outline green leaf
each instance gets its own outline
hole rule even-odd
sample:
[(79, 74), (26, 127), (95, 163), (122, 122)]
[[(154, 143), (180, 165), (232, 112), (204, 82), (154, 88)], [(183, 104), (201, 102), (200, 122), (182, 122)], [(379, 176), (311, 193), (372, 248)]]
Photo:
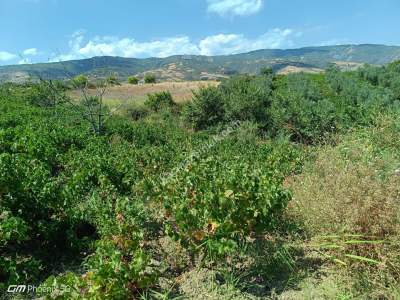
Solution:
[(351, 241), (346, 241), (343, 243), (348, 244), (380, 244), (385, 242), (382, 240), (373, 241), (363, 240), (349, 240)]
[(375, 264), (379, 264), (379, 262), (375, 260), (360, 256), (348, 254), (345, 254), (346, 257), (362, 261)]

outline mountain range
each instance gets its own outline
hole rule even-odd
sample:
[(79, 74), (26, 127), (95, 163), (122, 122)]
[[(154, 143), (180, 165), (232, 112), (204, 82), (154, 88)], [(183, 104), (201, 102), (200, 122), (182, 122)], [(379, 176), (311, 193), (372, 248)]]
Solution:
[(263, 67), (268, 66), (273, 68), (276, 72), (285, 73), (302, 71), (309, 72), (320, 72), (332, 62), (345, 69), (351, 69), (366, 63), (376, 65), (386, 64), (400, 59), (400, 47), (370, 44), (346, 45), (311, 47), (284, 50), (280, 49), (270, 49), (258, 50), (246, 53), (220, 56), (180, 55), (163, 58), (150, 58), (142, 59), (104, 56), (85, 59), (60, 62), (4, 66), (0, 66), (0, 81), (23, 81), (30, 78), (35, 79), (39, 78), (50, 79), (67, 79), (83, 73), (91, 77), (103, 77), (116, 72), (121, 80), (131, 75), (143, 77), (145, 73), (151, 72), (161, 81), (171, 80), (175, 81), (188, 80), (199, 80), (216, 79), (229, 76), (238, 73), (257, 73)]

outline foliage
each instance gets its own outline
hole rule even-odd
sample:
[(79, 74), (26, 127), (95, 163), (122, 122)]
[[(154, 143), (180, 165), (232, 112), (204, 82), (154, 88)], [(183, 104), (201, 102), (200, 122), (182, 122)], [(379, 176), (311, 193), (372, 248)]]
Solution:
[(270, 67), (263, 67), (262, 69), (261, 67), (260, 74), (264, 76), (269, 76), (273, 75), (273, 69)]
[(222, 83), (219, 87), (210, 87), (201, 89), (194, 94), (193, 102), (188, 104), (186, 110), (185, 117), (188, 123), (192, 124), (196, 129), (202, 129), (222, 123), (228, 123), (234, 121), (251, 121), (260, 123), (261, 126), (267, 126), (269, 120), (267, 108), (270, 106), (271, 86), (272, 82), (270, 78), (245, 76), (237, 76), (232, 79)]
[(224, 101), (225, 119), (226, 121), (231, 122), (236, 120), (245, 121), (251, 121), (259, 123), (262, 126), (267, 126), (269, 123), (268, 109), (271, 102), (272, 82), (271, 78), (263, 77), (239, 76), (221, 84), (220, 88), (223, 94)]
[(205, 129), (215, 125), (222, 121), (224, 117), (224, 109), (223, 105), (222, 94), (218, 88), (209, 86), (209, 87), (201, 88), (193, 93), (193, 100), (187, 104), (184, 110), (184, 116), (187, 122), (193, 126), (196, 130)]
[(151, 74), (146, 74), (144, 78), (144, 82), (147, 84), (151, 84), (156, 83), (156, 79), (155, 75)]
[(144, 104), (147, 107), (151, 110), (156, 112), (164, 108), (171, 108), (175, 106), (176, 105), (174, 101), (170, 92), (157, 92), (159, 93), (149, 94), (147, 99)]
[(86, 88), (89, 83), (89, 81), (88, 77), (82, 74), (80, 75), (78, 75), (72, 79), (72, 84), (74, 88)]
[(66, 90), (66, 86), (62, 82), (58, 81), (45, 81), (41, 80), (40, 82), (36, 84), (30, 83), (26, 84), (26, 88), (22, 91), (24, 99), (29, 103), (36, 106), (45, 107), (53, 107), (57, 105), (67, 101)]
[(271, 108), (272, 128), (275, 134), (285, 133), (290, 136), (294, 140), (305, 143), (311, 143), (320, 141), (328, 134), (335, 131), (336, 127), (335, 118), (335, 109), (334, 105), (329, 99), (329, 91), (325, 92), (326, 87), (317, 81), (313, 80), (308, 76), (300, 74), (288, 76), (283, 90), (280, 88), (276, 94)]
[(290, 193), (282, 187), (282, 177), (276, 169), (270, 169), (261, 162), (257, 160), (257, 156), (270, 151), (269, 147), (260, 149), (244, 150), (242, 146), (237, 146), (228, 140), (220, 145), (219, 150), (204, 158), (196, 157), (177, 174), (173, 174), (169, 181), (160, 188), (159, 200), (164, 204), (166, 216), (168, 220), (167, 231), (174, 236), (194, 247), (202, 246), (212, 253), (220, 255), (232, 251), (235, 246), (237, 238), (243, 238), (254, 231), (263, 232), (275, 224), (290, 198)]
[(133, 85), (137, 85), (139, 83), (139, 79), (137, 77), (133, 76), (129, 76), (128, 79), (128, 83)]
[(114, 74), (109, 75), (106, 79), (107, 84), (112, 86), (113, 85), (120, 85), (119, 78), (118, 80), (118, 76), (115, 72)]
[(116, 199), (115, 208), (106, 202), (106, 198), (114, 195), (99, 194), (92, 197), (89, 209), (97, 220), (94, 220), (103, 238), (96, 243), (96, 251), (88, 257), (85, 266), (86, 272), (81, 276), (69, 272), (58, 277), (50, 276), (42, 285), (43, 290), (49, 290), (53, 287), (52, 293), (68, 299), (91, 299), (95, 298), (110, 299), (125, 299), (133, 294), (137, 294), (140, 290), (153, 284), (157, 276), (156, 270), (150, 264), (150, 258), (143, 250), (141, 244), (143, 237), (143, 233), (140, 228), (141, 216), (142, 211), (125, 198)]
[[(206, 87), (194, 92), (193, 101), (184, 105), (182, 113), (169, 92), (151, 94), (145, 104), (133, 107), (130, 118), (112, 115), (102, 100), (107, 82), (97, 84), (100, 94), (96, 96), (88, 88), (87, 78), (79, 77), (77, 87), (85, 92), (81, 103), (67, 98), (64, 84), (53, 82), (0, 85), (0, 278), (2, 291), (9, 284), (27, 282), (43, 286), (42, 293), (28, 295), (64, 299), (122, 299), (179, 293), (180, 280), (197, 267), (207, 267), (215, 276), (217, 286), (234, 287), (235, 292), (243, 293), (245, 283), (271, 287), (262, 291), (262, 297), (273, 297), (287, 289), (298, 290), (302, 279), (308, 276), (319, 276), (321, 265), (334, 275), (344, 268), (353, 286), (342, 295), (361, 295), (381, 289), (383, 297), (393, 298), (390, 289), (398, 286), (400, 260), (398, 247), (399, 143), (399, 102), (398, 91), (399, 63), (381, 67), (366, 66), (357, 71), (341, 72), (332, 66), (325, 74), (238, 76), (224, 81), (217, 87)], [(99, 127), (86, 118), (102, 118)], [(173, 247), (164, 249), (166, 238)], [(165, 282), (173, 282), (172, 286), (165, 287)]]

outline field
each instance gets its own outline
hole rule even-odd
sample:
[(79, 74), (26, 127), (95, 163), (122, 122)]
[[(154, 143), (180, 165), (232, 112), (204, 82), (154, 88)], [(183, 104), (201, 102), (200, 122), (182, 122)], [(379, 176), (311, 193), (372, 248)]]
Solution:
[[(105, 100), (112, 102), (112, 100), (118, 101), (133, 102), (137, 101), (142, 102), (146, 99), (148, 94), (164, 91), (169, 91), (177, 103), (183, 103), (191, 100), (192, 95), (192, 91), (209, 85), (214, 86), (218, 85), (218, 82), (214, 81), (186, 81), (184, 82), (166, 82), (151, 84), (147, 84), (133, 85), (124, 83), (121, 85), (116, 85), (109, 88), (104, 96)], [(80, 92), (75, 90), (71, 92), (71, 96), (75, 98), (80, 98)], [(89, 94), (95, 94), (95, 90), (89, 90)]]
[[(274, 74), (269, 68), (256, 75), (239, 75), (219, 82), (174, 82), (134, 86), (105, 81), (106, 92), (102, 98), (96, 89), (88, 89), (87, 78), (79, 76), (70, 82), (48, 82), (0, 85), (0, 289), (5, 299), (330, 299), (400, 299), (400, 61), (381, 67), (367, 66), (344, 72), (333, 66), (320, 74)], [(25, 293), (21, 292), (21, 283), (30, 283), (38, 288)], [(122, 110), (113, 111), (122, 103), (131, 103)], [(10, 286), (20, 291), (9, 293)]]

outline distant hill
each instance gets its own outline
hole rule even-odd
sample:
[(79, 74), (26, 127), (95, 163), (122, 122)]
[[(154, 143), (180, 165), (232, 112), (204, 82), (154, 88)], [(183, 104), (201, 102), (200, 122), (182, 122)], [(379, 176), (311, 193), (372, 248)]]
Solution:
[(92, 77), (103, 77), (115, 71), (123, 80), (131, 75), (143, 76), (145, 72), (153, 72), (160, 80), (203, 80), (229, 76), (238, 73), (257, 73), (261, 67), (268, 66), (272, 67), (275, 71), (284, 73), (302, 71), (318, 72), (325, 68), (331, 63), (336, 63), (343, 68), (354, 68), (363, 63), (374, 64), (385, 64), (400, 59), (400, 47), (369, 44), (361, 45), (348, 45), (313, 47), (286, 50), (276, 49), (257, 50), (248, 53), (222, 56), (211, 56), (181, 55), (164, 58), (150, 58), (144, 59), (113, 57), (96, 57), (88, 59), (51, 63), (5, 66), (0, 67), (0, 81), (22, 81), (29, 78), (66, 79), (82, 73)]

